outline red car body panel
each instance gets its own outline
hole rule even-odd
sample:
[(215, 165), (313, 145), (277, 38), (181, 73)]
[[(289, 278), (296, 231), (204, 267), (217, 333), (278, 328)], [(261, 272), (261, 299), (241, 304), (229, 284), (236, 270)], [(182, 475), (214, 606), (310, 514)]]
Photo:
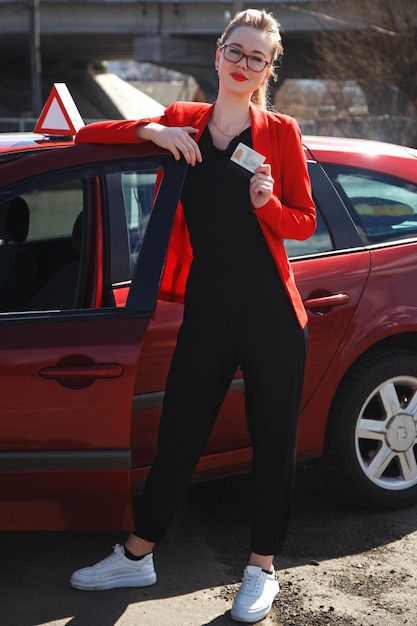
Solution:
[(342, 138), (337, 137), (303, 136), (303, 142), (311, 157), (321, 163), (331, 163), (347, 165), (352, 165), (356, 167), (373, 170), (411, 180), (416, 180), (417, 149), (410, 148), (388, 143), (366, 140)]
[[(145, 334), (148, 320), (132, 319), (119, 323), (105, 320), (92, 323), (68, 320), (48, 326), (30, 323), (19, 326), (18, 340), (11, 327), (2, 336), (2, 361), (9, 366), (2, 368), (2, 427), (1, 450), (14, 450), (18, 441), (20, 450), (128, 449), (130, 444), (130, 421), (132, 390), (137, 369), (140, 350), (140, 337)], [(28, 413), (28, 396), (32, 412)], [(24, 383), (25, 394), (20, 393)], [(108, 343), (104, 344), (103, 337), (107, 337)], [(74, 430), (78, 439), (74, 442)]]
[(17, 472), (0, 472), (0, 530), (86, 530), (128, 530), (133, 528), (133, 521), (131, 505), (131, 487), (132, 471), (126, 470), (71, 471)]
[[(132, 393), (140, 351), (141, 337), (145, 334), (148, 320), (132, 319), (118, 323), (111, 321), (84, 323), (67, 321), (49, 326), (46, 332), (32, 324), (19, 328), (19, 344), (14, 333), (2, 334), (2, 365), (0, 369), (2, 380), (2, 426), (1, 449), (4, 455), (17, 449), (30, 465), (31, 453), (42, 451), (53, 451), (45, 458), (46, 472), (0, 472), (0, 523), (2, 528), (29, 529), (95, 528), (100, 515), (102, 528), (113, 529), (131, 527), (130, 495), (131, 487), (130, 456)], [(115, 457), (115, 470), (89, 470), (90, 451), (100, 450), (94, 463), (99, 463), (107, 448)], [(71, 471), (47, 471), (48, 461), (55, 468), (58, 454), (64, 467), (67, 452), (71, 460)], [(59, 493), (65, 492), (66, 496), (60, 504)], [(103, 337), (107, 337), (109, 343), (103, 346)], [(29, 494), (30, 498), (21, 499), (21, 494)], [(8, 346), (8, 335), (14, 340)], [(110, 497), (112, 513), (108, 512)]]

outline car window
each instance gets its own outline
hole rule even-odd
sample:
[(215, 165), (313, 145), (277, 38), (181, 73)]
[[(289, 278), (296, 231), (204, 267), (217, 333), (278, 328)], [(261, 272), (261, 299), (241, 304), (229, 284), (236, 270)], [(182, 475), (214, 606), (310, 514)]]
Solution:
[(334, 248), (330, 234), (319, 209), (317, 207), (317, 224), (315, 232), (308, 239), (301, 241), (287, 239), (283, 241), (289, 258), (312, 255), (332, 251)]
[[(0, 189), (0, 272), (0, 313), (32, 313), (38, 311), (62, 312), (68, 310), (125, 307), (138, 258), (146, 258), (140, 267), (159, 262), (160, 250), (153, 242), (147, 255), (143, 244), (155, 198), (156, 181), (161, 182), (156, 202), (169, 207), (171, 203), (171, 190), (179, 195), (178, 186), (184, 175), (182, 164), (174, 163), (169, 155), (145, 155), (122, 159), (118, 158), (101, 163), (82, 163), (69, 167), (57, 168), (50, 172), (42, 170), (44, 155), (39, 155), (41, 175), (21, 180), (19, 167), (14, 168), (19, 177), (16, 182)], [(142, 299), (150, 290), (149, 284), (140, 296), (131, 306), (142, 307)], [(59, 151), (57, 161), (63, 154), (67, 151)], [(12, 267), (14, 272), (2, 271)]]
[(36, 189), (22, 195), (28, 206), (30, 215), (27, 242), (56, 237), (66, 237), (71, 236), (73, 226), (77, 216), (83, 209), (83, 185), (81, 180), (70, 180), (65, 182)]
[(370, 171), (333, 165), (325, 167), (326, 171), (345, 202), (355, 222), (369, 243), (408, 237), (417, 235), (417, 186), (411, 183), (388, 175)]
[(54, 184), (33, 186), (23, 190), (20, 195), (10, 196), (8, 200), (0, 204), (0, 312), (34, 311), (71, 309), (75, 307), (81, 261), (84, 213), (84, 182), (77, 178)]
[(126, 215), (127, 227), (129, 239), (129, 244), (132, 267), (135, 263), (141, 248), (148, 223), (151, 212), (155, 184), (157, 172), (146, 172), (134, 171), (132, 172), (123, 172), (121, 175), (122, 190)]

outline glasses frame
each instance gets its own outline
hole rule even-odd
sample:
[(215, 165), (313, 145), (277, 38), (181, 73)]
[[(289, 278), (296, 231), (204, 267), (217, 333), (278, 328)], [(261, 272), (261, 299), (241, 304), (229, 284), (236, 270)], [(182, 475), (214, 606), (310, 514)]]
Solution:
[[(264, 67), (259, 70), (253, 69), (250, 65), (250, 59), (255, 57), (260, 59), (262, 58), (252, 54), (249, 55), (244, 53), (237, 47), (233, 45), (229, 44), (224, 44), (218, 47), (223, 53), (224, 58), (229, 62), (234, 63), (239, 63), (244, 57), (246, 60), (246, 64), (248, 69), (254, 72), (259, 73), (265, 70), (267, 66), (271, 67), (273, 65), (265, 59), (261, 59), (264, 63)], [(231, 60), (226, 57), (226, 51), (229, 47), (236, 51), (240, 53), (239, 59)]]

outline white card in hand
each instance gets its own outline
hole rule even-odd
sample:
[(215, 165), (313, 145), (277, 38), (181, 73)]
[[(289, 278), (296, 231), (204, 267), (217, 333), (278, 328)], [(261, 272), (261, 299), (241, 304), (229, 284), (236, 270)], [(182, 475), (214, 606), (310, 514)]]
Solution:
[(237, 164), (250, 171), (250, 172), (254, 172), (260, 164), (264, 163), (265, 157), (241, 142), (240, 142), (233, 153), (230, 160)]

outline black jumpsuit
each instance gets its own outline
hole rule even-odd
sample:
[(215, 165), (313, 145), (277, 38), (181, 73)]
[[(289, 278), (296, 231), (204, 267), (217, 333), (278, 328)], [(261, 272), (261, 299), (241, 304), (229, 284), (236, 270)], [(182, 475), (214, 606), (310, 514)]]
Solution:
[(204, 162), (189, 168), (181, 198), (194, 254), (186, 289), (184, 315), (168, 377), (159, 433), (159, 449), (146, 482), (144, 494), (135, 516), (135, 534), (150, 541), (158, 541), (163, 537), (181, 502), (211, 432), (220, 407), (237, 368), (241, 367), (244, 379), (246, 416), (253, 449), (253, 514), (252, 551), (264, 555), (280, 553), (285, 536), (293, 483), (296, 437), (305, 358), (305, 333), (300, 327), (250, 203), (249, 194), (250, 173), (229, 160), (239, 140), (251, 146), (250, 128), (232, 140), (226, 150), (219, 150), (213, 145), (210, 132), (206, 127), (199, 144)]

